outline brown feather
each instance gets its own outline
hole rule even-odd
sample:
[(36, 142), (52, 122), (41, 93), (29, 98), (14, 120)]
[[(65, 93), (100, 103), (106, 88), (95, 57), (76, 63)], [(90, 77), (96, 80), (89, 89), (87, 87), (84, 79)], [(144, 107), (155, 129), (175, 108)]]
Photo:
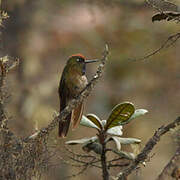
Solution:
[[(64, 109), (67, 105), (68, 101), (72, 98), (68, 95), (70, 95), (69, 91), (66, 85), (64, 77), (63, 79), (62, 77), (60, 83), (59, 87), (59, 91), (60, 105), (60, 112), (64, 110)], [(59, 133), (58, 131), (59, 137), (65, 137), (67, 135), (69, 128), (72, 117), (72, 113), (73, 115), (72, 111), (64, 120), (65, 121), (60, 121), (59, 124)]]
[(79, 124), (81, 120), (84, 108), (84, 104), (82, 102), (78, 107), (74, 109), (72, 119), (72, 129), (78, 128), (77, 127)]
[(66, 137), (66, 136), (68, 132), (71, 120), (72, 116), (73, 113), (70, 113), (66, 118), (64, 121), (60, 121), (59, 124), (59, 137), (64, 137), (62, 138)]

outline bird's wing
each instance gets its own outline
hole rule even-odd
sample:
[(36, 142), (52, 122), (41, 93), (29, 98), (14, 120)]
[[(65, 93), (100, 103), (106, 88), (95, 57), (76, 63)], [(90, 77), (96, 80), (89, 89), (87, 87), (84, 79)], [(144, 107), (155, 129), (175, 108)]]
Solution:
[(66, 107), (67, 103), (68, 88), (66, 86), (65, 80), (63, 77), (62, 79), (63, 75), (62, 75), (60, 82), (58, 91), (59, 95), (60, 103), (60, 112)]
[[(62, 77), (60, 83), (59, 87), (59, 91), (60, 105), (60, 112), (66, 107), (68, 102), (70, 98), (69, 95), (69, 91), (67, 87), (64, 79)], [(59, 122), (59, 137), (65, 137), (67, 134), (70, 124), (72, 116), (72, 111), (64, 120)]]
[(72, 127), (73, 129), (77, 128), (77, 127), (79, 124), (81, 120), (84, 108), (84, 104), (82, 103), (76, 107), (73, 111), (72, 122)]
[(66, 136), (68, 132), (71, 120), (72, 113), (70, 113), (66, 118), (65, 120), (59, 122), (59, 137), (64, 137), (62, 138), (66, 137)]

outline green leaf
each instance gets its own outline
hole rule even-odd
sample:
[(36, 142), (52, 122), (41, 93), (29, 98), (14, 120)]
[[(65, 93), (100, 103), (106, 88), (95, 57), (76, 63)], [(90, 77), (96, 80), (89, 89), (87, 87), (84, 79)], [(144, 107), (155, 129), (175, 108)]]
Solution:
[(95, 125), (91, 120), (90, 122), (90, 118), (89, 120), (86, 116), (83, 115), (81, 121), (80, 120), (80, 125), (92, 128), (101, 129), (99, 127)]
[(102, 126), (101, 120), (94, 114), (87, 114), (86, 117), (93, 123), (98, 127), (101, 129), (103, 129)]
[(115, 106), (112, 111), (108, 119), (106, 124), (105, 129), (106, 130), (115, 126), (118, 126), (125, 123), (133, 114), (135, 111), (134, 105), (133, 104), (129, 102), (124, 102), (126, 103), (122, 103)]
[(118, 125), (122, 125), (127, 124), (134, 119), (138, 117), (146, 114), (147, 113), (149, 112), (145, 109), (138, 109), (136, 110), (135, 110), (134, 114), (125, 122), (123, 124), (121, 123)]

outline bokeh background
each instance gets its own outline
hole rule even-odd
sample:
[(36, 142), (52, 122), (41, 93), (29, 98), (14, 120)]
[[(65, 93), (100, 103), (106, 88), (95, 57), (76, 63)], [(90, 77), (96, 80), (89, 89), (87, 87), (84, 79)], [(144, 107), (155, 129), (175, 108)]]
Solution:
[[(118, 103), (125, 101), (129, 101), (135, 104), (135, 108), (146, 108), (149, 112), (147, 115), (132, 122), (124, 127), (124, 137), (134, 137), (142, 139), (142, 147), (152, 135), (157, 128), (175, 119), (180, 113), (180, 71), (180, 50), (179, 52), (180, 42), (178, 42), (171, 47), (163, 50), (159, 53), (149, 59), (142, 61), (138, 59), (158, 48), (171, 34), (176, 33), (179, 29), (179, 24), (172, 22), (151, 22), (151, 17), (156, 11), (142, 0), (111, 0), (79, 0), (75, 1), (71, 0), (5, 0), (2, 4), (3, 10), (7, 11), (10, 16), (2, 28), (3, 36), (3, 42), (0, 53), (7, 54), (12, 57), (19, 58), (21, 62), (18, 68), (11, 73), (8, 79), (8, 88), (11, 95), (8, 107), (8, 112), (11, 117), (9, 124), (10, 128), (20, 137), (26, 136), (47, 125), (53, 118), (53, 113), (59, 109), (58, 86), (62, 71), (69, 56), (75, 53), (82, 53), (88, 58), (100, 58), (105, 44), (108, 43), (110, 48), (110, 54), (108, 63), (103, 77), (85, 102), (85, 113), (93, 113), (97, 115), (102, 119), (106, 119), (112, 108)], [(130, 179), (154, 179), (161, 171), (175, 151), (176, 147), (172, 134), (164, 136), (153, 152), (155, 154), (145, 168), (133, 174)], [(52, 143), (56, 144), (56, 149), (62, 150), (64, 141), (77, 138), (88, 137), (95, 134), (95, 131), (83, 127), (79, 127), (74, 131), (70, 131), (67, 138), (64, 140), (57, 138), (57, 128), (52, 134), (50, 138)], [(48, 179), (57, 180), (73, 173), (72, 167), (63, 165), (60, 161), (51, 175), (44, 173), (41, 179)], [(73, 179), (101, 179), (101, 172), (93, 168), (88, 170), (84, 174)], [(87, 75), (90, 80), (98, 65), (94, 64), (87, 67)], [(179, 0), (174, 0), (173, 2), (180, 5)], [(119, 168), (114, 171), (118, 172)]]

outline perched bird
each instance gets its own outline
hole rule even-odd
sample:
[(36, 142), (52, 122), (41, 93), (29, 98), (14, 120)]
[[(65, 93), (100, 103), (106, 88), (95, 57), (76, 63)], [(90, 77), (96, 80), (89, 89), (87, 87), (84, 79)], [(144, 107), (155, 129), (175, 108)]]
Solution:
[[(85, 77), (86, 68), (86, 64), (89, 63), (95, 62), (99, 61), (97, 59), (91, 60), (85, 60), (84, 56), (80, 54), (77, 54), (73, 55), (69, 58), (65, 67), (62, 74), (59, 86), (59, 90), (58, 90), (60, 101), (60, 112), (67, 106), (69, 101), (77, 97), (80, 93), (86, 86), (88, 82), (86, 76)], [(72, 123), (72, 127), (73, 129), (77, 127), (82, 117), (83, 109), (83, 102), (77, 107), (68, 115), (64, 121), (60, 121), (59, 124), (59, 137), (64, 137), (67, 135), (70, 124), (71, 123)]]

